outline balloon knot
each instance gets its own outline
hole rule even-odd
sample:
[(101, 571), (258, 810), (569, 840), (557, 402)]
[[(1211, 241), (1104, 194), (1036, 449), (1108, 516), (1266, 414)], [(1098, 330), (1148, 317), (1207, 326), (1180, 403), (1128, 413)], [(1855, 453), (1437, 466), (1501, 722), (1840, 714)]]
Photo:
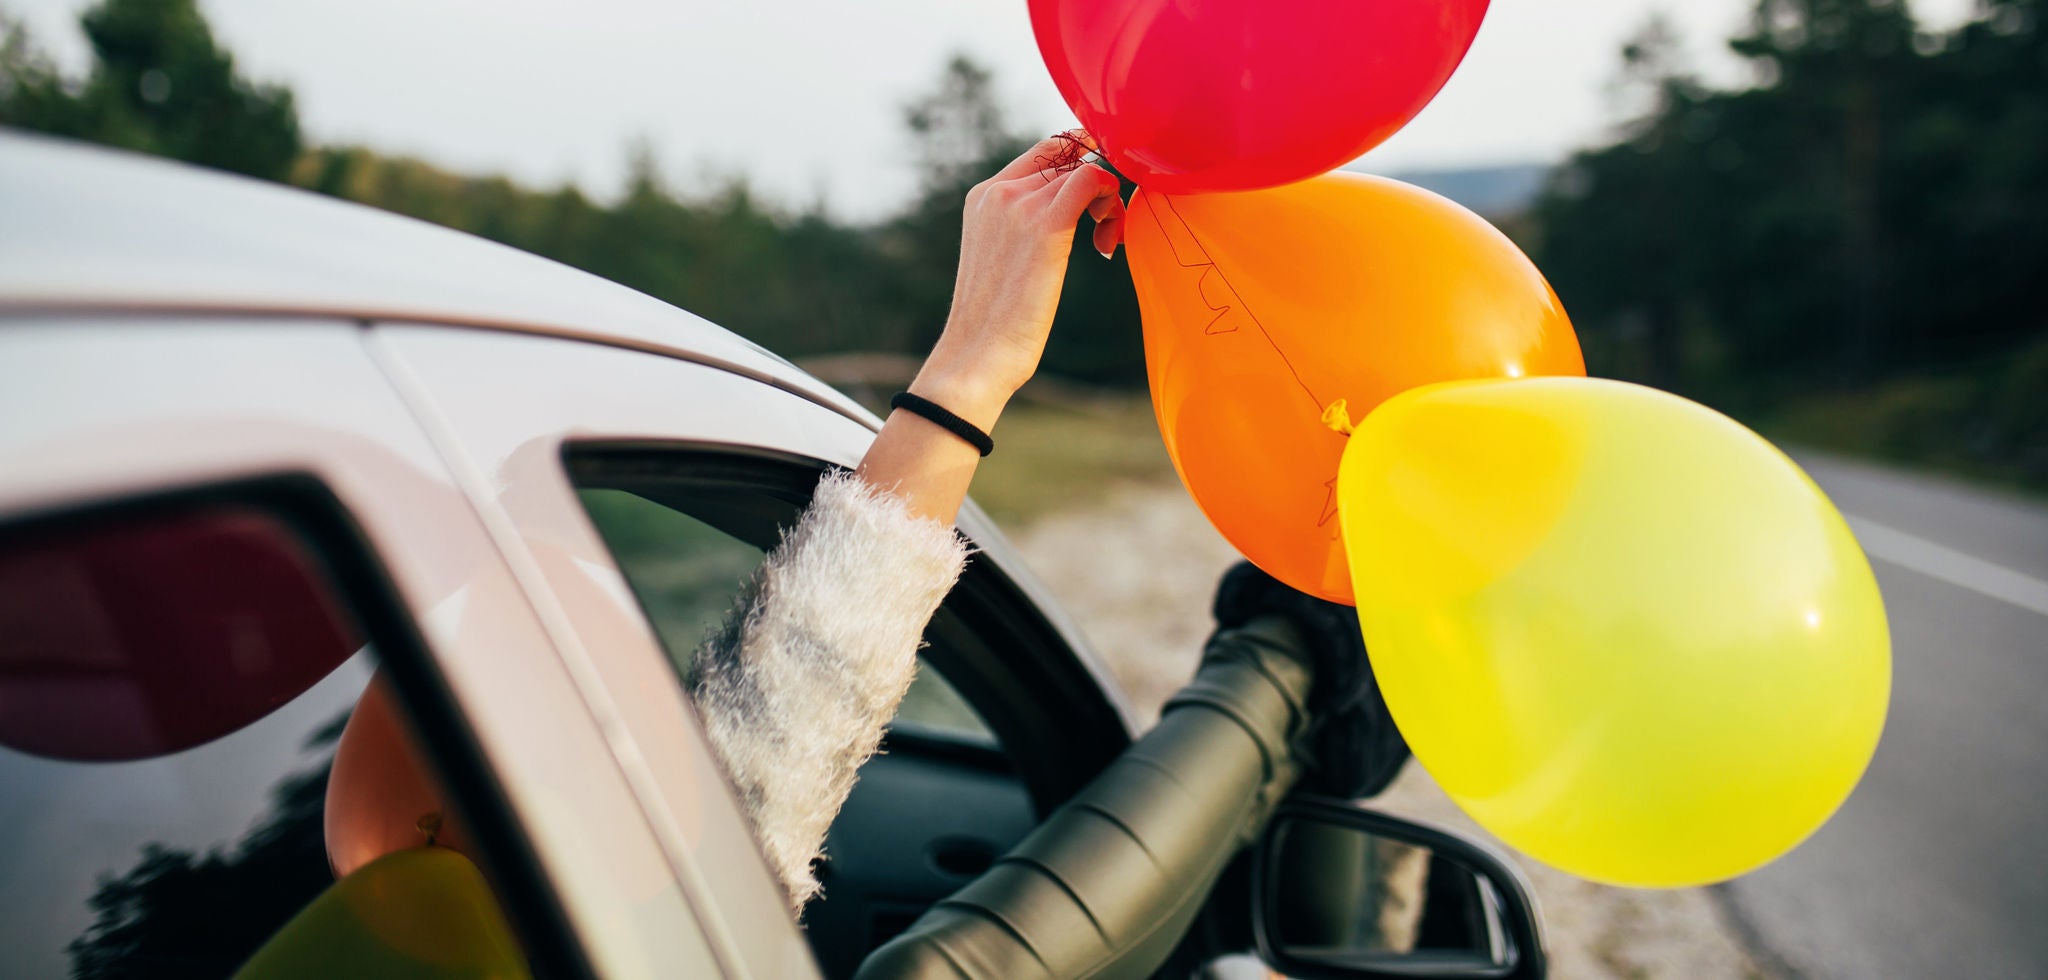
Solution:
[(1329, 428), (1341, 435), (1350, 436), (1355, 430), (1348, 412), (1347, 400), (1340, 398), (1331, 403), (1321, 415), (1321, 422)]
[(434, 846), (442, 825), (442, 815), (437, 811), (423, 814), (416, 823), (416, 828), (426, 836), (426, 846)]

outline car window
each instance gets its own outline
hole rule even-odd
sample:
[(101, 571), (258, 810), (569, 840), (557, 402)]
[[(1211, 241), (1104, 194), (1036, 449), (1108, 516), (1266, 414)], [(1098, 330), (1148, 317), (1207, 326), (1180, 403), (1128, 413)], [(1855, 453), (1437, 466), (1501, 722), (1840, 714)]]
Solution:
[[(422, 839), (379, 851), (338, 881), (329, 857), (336, 820), (329, 780), (338, 745), (380, 662), (369, 631), (300, 522), (227, 494), (0, 526), (0, 929), (0, 975), (23, 978), (270, 975), (366, 975), (403, 969), (407, 955), (367, 929), (357, 911), (402, 908), (413, 922), (436, 923), (470, 908), (498, 908), (479, 869), (455, 850), (435, 846), (425, 813), (411, 819)], [(479, 928), (443, 932), (426, 955), (489, 963), (508, 976), (525, 972), (524, 956), (500, 914)], [(342, 808), (347, 831), (366, 841), (374, 808)], [(393, 702), (395, 724), (411, 726), (409, 711)]]
[(682, 512), (626, 491), (600, 488), (579, 490), (580, 500), (618, 564), (685, 683), (691, 679), (691, 650), (722, 624), (740, 589), (762, 560), (763, 551)]
[[(682, 510), (693, 502), (703, 510), (723, 513), (744, 505), (749, 491), (735, 488), (722, 495), (701, 493), (679, 499), (676, 507), (621, 489), (590, 487), (579, 490), (580, 500), (655, 629), (679, 676), (689, 682), (692, 652), (723, 624), (745, 584), (764, 559), (763, 549)], [(996, 736), (965, 699), (926, 660), (921, 666), (891, 726), (892, 731), (949, 739), (994, 748)], [(794, 507), (766, 498), (754, 502), (794, 516)]]
[[(824, 977), (852, 977), (867, 954), (1009, 852), (1042, 818), (1084, 786), (1129, 744), (1129, 732), (1114, 702), (1036, 597), (1006, 570), (1001, 541), (983, 536), (978, 551), (925, 630), (921, 670), (885, 740), (885, 751), (867, 762), (830, 827), (817, 873), (825, 891), (802, 911), (804, 931)], [(776, 452), (689, 444), (586, 442), (565, 445), (561, 462), (671, 656), (687, 656), (710, 631), (781, 532), (796, 523), (821, 474), (816, 462)], [(695, 562), (687, 571), (667, 566)]]

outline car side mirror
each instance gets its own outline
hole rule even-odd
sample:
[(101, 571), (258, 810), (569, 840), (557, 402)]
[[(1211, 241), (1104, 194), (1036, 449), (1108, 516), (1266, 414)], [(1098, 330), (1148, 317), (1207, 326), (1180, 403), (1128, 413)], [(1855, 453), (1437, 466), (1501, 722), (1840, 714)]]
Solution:
[(1366, 978), (1471, 978), (1475, 980), (1539, 980), (1547, 970), (1537, 909), (1523, 877), (1505, 858), (1484, 845), (1447, 831), (1381, 814), (1341, 800), (1298, 796), (1279, 807), (1258, 846), (1252, 881), (1255, 938), (1261, 958), (1278, 973), (1306, 980), (1362, 980)]

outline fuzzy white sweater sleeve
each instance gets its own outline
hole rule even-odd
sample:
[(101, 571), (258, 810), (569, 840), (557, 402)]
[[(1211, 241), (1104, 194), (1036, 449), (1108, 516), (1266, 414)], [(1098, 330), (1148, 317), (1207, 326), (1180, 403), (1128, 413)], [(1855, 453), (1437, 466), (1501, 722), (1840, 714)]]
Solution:
[(722, 758), (772, 867), (797, 911), (820, 890), (811, 868), (822, 851), (827, 830), (852, 789), (858, 768), (873, 755), (914, 674), (923, 629), (963, 569), (968, 551), (960, 536), (945, 524), (913, 516), (899, 497), (873, 488), (850, 473), (834, 472), (822, 478), (812, 503), (754, 576), (723, 629), (696, 651), (692, 694), (715, 753)]

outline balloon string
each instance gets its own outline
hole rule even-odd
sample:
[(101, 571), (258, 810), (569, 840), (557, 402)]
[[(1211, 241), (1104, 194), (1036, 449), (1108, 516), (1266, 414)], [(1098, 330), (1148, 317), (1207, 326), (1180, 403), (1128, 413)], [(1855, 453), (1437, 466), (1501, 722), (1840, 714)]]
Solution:
[(1094, 147), (1085, 139), (1086, 133), (1080, 130), (1067, 130), (1053, 135), (1048, 139), (1060, 141), (1061, 147), (1050, 153), (1043, 153), (1034, 158), (1034, 163), (1038, 165), (1040, 176), (1049, 183), (1056, 176), (1076, 169), (1088, 162), (1087, 157), (1094, 153)]
[(1356, 430), (1349, 415), (1346, 399), (1340, 398), (1333, 402), (1323, 411), (1320, 420), (1324, 425), (1341, 435), (1349, 436)]
[[(1158, 206), (1151, 209), (1155, 221), (1159, 226), (1177, 265), (1189, 269), (1204, 268), (1203, 279), (1212, 273), (1228, 293), (1230, 303), (1220, 307), (1210, 303), (1207, 295), (1201, 292), (1198, 279), (1197, 295), (1203, 305), (1217, 314), (1203, 332), (1209, 335), (1236, 333), (1238, 328), (1234, 325), (1219, 329), (1219, 325), (1233, 311), (1241, 312), (1257, 329), (1260, 335), (1313, 405), (1322, 405), (1321, 401), (1279, 344), (1223, 273), (1186, 219), (1179, 214), (1170, 195), (1159, 194)], [(1196, 253), (1194, 257), (1183, 257), (1174, 236), (1159, 213), (1162, 209), (1172, 215)]]

